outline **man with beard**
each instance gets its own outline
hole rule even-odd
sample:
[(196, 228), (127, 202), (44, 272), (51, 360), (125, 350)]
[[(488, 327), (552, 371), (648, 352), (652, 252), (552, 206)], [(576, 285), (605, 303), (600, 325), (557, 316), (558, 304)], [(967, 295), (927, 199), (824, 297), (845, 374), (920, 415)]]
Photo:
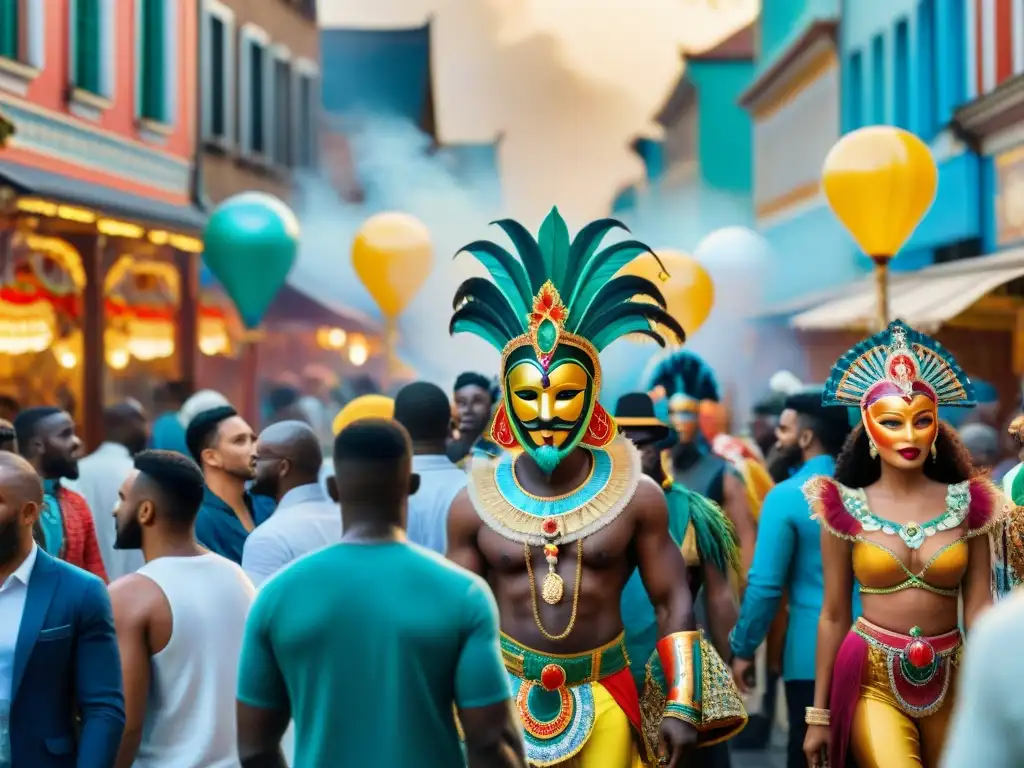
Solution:
[(93, 516), (84, 497), (61, 484), (62, 479), (75, 480), (79, 477), (78, 457), (82, 444), (75, 432), (75, 425), (69, 413), (54, 407), (34, 407), (22, 411), (14, 421), (18, 445), (22, 456), (32, 465), (44, 484), (44, 501), (40, 512), (38, 528), (44, 551), (94, 574), (106, 582), (108, 578), (98, 543)]
[(236, 740), (234, 691), (245, 620), (256, 591), (239, 566), (202, 548), (194, 536), (194, 523), (205, 493), (203, 475), (193, 461), (176, 452), (153, 450), (136, 454), (133, 469), (122, 485), (114, 515), (118, 549), (140, 549), (146, 562), (138, 571), (114, 582), (110, 589), (124, 681), (126, 721), (115, 768), (234, 768), (239, 765)]
[(130, 399), (106, 408), (103, 415), (105, 440), (96, 450), (79, 462), (80, 478), (72, 484), (74, 490), (81, 493), (93, 514), (101, 555), (111, 582), (138, 569), (143, 563), (141, 553), (134, 551), (119, 551), (114, 548), (115, 532), (110, 522), (110, 514), (117, 504), (119, 488), (133, 468), (132, 457), (144, 449), (149, 439), (149, 427), (147, 414), (139, 402)]
[(33, 540), (33, 529), (44, 501), (41, 481), (31, 465), (13, 453), (0, 454), (0, 765), (7, 767), (111, 768), (125, 722), (119, 659), (110, 602), (106, 588), (96, 577), (47, 555)]
[[(820, 388), (788, 396), (778, 424), (776, 451), (780, 460), (796, 471), (770, 491), (762, 508), (757, 545), (739, 618), (731, 636), (733, 676), (741, 691), (749, 688), (755, 652), (765, 639), (784, 592), (790, 597), (783, 666), (789, 724), (788, 768), (803, 768), (807, 763), (802, 749), (805, 732), (805, 708), (813, 705), (817, 627), (823, 600), (823, 577), (820, 530), (801, 489), (808, 479), (817, 475), (831, 476), (851, 426), (845, 409), (823, 408)], [(859, 603), (854, 604), (855, 615), (859, 614)]]
[(710, 499), (723, 508), (735, 528), (740, 544), (743, 577), (751, 565), (757, 532), (747, 487), (737, 470), (723, 457), (716, 454), (699, 428), (698, 418), (702, 401), (719, 402), (719, 389), (713, 371), (699, 356), (681, 349), (662, 360), (651, 375), (648, 388), (657, 397), (667, 397), (671, 424), (678, 437), (678, 443), (671, 448), (672, 474), (676, 482)]
[(491, 381), (483, 375), (475, 372), (464, 372), (457, 377), (454, 387), (454, 401), (457, 414), (459, 438), (450, 445), (448, 454), (450, 459), (458, 463), (465, 463), (477, 451), (495, 457), (501, 450), (483, 434), (489, 423), (495, 401)]
[(251, 489), (253, 494), (273, 498), (276, 503), (275, 513), (245, 540), (241, 566), (257, 588), (275, 573), (299, 557), (339, 541), (341, 537), (341, 515), (337, 504), (331, 501), (318, 479), (323, 460), (319, 437), (305, 421), (278, 421), (262, 431), (256, 443), (255, 479)]
[[(720, 508), (709, 500), (673, 482), (664, 469), (661, 447), (670, 435), (670, 428), (656, 417), (653, 402), (646, 393), (630, 393), (619, 398), (614, 416), (622, 432), (639, 450), (644, 474), (664, 488), (668, 509), (670, 534), (683, 553), (687, 566), (691, 594), (695, 597), (700, 587), (704, 587), (707, 610), (707, 626), (716, 648), (726, 657), (729, 652), (729, 635), (737, 616), (736, 605), (729, 577), (739, 566), (738, 544), (731, 524)], [(640, 690), (646, 681), (646, 664), (656, 646), (658, 631), (657, 618), (638, 571), (634, 571), (623, 592), (621, 604), (631, 671)], [(696, 766), (728, 766), (730, 762), (728, 747), (722, 742), (697, 751), (686, 764)], [(735, 731), (742, 729), (743, 721), (737, 720)]]
[(206, 486), (204, 498), (196, 519), (195, 532), (200, 544), (240, 565), (246, 537), (273, 513), (274, 501), (266, 496), (253, 496), (246, 490), (246, 484), (255, 478), (256, 436), (246, 421), (230, 406), (220, 406), (201, 412), (192, 418), (186, 431), (186, 440), (190, 453), (202, 469)]

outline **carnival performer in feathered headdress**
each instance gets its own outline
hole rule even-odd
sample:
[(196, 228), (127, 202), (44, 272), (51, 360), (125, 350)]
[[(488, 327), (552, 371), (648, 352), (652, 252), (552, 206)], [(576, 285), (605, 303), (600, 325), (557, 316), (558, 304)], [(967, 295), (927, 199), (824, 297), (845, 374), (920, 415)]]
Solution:
[(700, 429), (699, 420), (702, 402), (720, 402), (718, 383), (713, 371), (702, 358), (686, 350), (679, 350), (664, 358), (652, 372), (646, 386), (656, 399), (667, 399), (670, 422), (679, 441), (666, 451), (666, 469), (676, 482), (710, 499), (723, 508), (733, 524), (740, 541), (742, 572), (744, 576), (752, 561), (756, 534), (756, 513), (772, 483), (764, 466), (732, 451), (725, 456), (716, 453)]
[[(825, 598), (819, 621), (814, 707), (807, 708), (805, 749), (811, 766), (844, 766), (848, 750), (860, 768), (898, 768), (937, 764), (943, 749), (962, 640), (957, 607), (961, 600), (966, 631), (991, 602), (989, 530), (1001, 520), (1006, 501), (989, 481), (973, 475), (970, 460), (953, 430), (938, 419), (939, 406), (973, 406), (972, 383), (947, 350), (934, 340), (897, 320), (882, 332), (858, 344), (838, 360), (824, 389), (823, 405), (860, 408), (862, 422), (848, 440), (836, 466), (835, 479), (819, 476), (808, 481), (804, 490), (821, 525), (832, 535), (822, 540)], [(861, 592), (862, 614), (850, 629), (851, 592), (855, 582)]]
[[(529, 762), (537, 767), (571, 764), (585, 768), (626, 768), (644, 757), (679, 767), (688, 747), (728, 737), (744, 725), (745, 714), (721, 658), (694, 625), (683, 559), (669, 534), (663, 489), (643, 474), (640, 456), (598, 401), (601, 381), (600, 350), (623, 335), (641, 333), (663, 343), (652, 322), (683, 338), (682, 328), (666, 311), (659, 288), (641, 277), (614, 275), (635, 258), (657, 258), (648, 247), (632, 239), (601, 247), (604, 236), (623, 225), (611, 219), (595, 220), (571, 239), (563, 218), (552, 208), (535, 239), (521, 224), (510, 220), (496, 222), (515, 246), (515, 255), (491, 241), (475, 241), (464, 248), (486, 267), (492, 279), (470, 278), (457, 291), (450, 331), (476, 333), (501, 352), (502, 399), (490, 428), (490, 439), (506, 451), (498, 459), (477, 458), (469, 472), (467, 489), (456, 498), (449, 516), (449, 556), (457, 563), (487, 577), (497, 599), (503, 631), (502, 650), (526, 738)], [(635, 563), (661, 620), (649, 696), (658, 698), (643, 721), (637, 688), (630, 673), (619, 611), (621, 593)], [(725, 707), (701, 706), (713, 699)], [(654, 754), (659, 737), (665, 751)]]

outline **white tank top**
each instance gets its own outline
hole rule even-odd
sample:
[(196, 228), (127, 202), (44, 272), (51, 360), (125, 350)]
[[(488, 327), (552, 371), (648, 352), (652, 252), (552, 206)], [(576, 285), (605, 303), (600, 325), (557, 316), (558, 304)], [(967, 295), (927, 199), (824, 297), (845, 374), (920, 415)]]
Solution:
[(141, 744), (134, 764), (135, 768), (240, 768), (236, 739), (236, 695), (238, 666), (245, 621), (255, 594), (253, 585), (238, 565), (216, 554), (191, 557), (161, 557), (146, 564), (137, 572), (156, 582), (167, 598), (172, 614), (172, 634), (165, 648), (151, 658), (151, 677)]

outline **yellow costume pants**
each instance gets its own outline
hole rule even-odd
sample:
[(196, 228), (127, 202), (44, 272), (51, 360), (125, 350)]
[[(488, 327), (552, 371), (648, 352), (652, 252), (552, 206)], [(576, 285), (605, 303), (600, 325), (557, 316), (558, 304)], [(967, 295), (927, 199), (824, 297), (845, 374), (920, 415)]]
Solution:
[(613, 698), (601, 684), (594, 684), (592, 688), (594, 697), (595, 717), (594, 727), (586, 743), (580, 752), (569, 760), (556, 764), (556, 768), (643, 768), (644, 764), (641, 759), (633, 733), (633, 729), (626, 715)]
[(948, 724), (954, 706), (956, 682), (955, 667), (950, 671), (954, 675), (941, 708), (933, 714), (920, 718), (911, 717), (901, 710), (892, 693), (884, 660), (872, 649), (866, 665), (859, 700), (856, 706), (850, 734), (849, 748), (859, 768), (937, 768), (945, 742)]

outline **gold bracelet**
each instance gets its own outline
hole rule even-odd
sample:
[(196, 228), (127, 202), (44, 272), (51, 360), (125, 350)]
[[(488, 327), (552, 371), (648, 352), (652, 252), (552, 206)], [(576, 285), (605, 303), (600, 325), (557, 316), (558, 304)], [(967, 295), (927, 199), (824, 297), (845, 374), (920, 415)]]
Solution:
[(826, 726), (830, 726), (830, 710), (821, 708), (811, 707), (807, 707), (805, 711), (805, 722), (807, 725)]

